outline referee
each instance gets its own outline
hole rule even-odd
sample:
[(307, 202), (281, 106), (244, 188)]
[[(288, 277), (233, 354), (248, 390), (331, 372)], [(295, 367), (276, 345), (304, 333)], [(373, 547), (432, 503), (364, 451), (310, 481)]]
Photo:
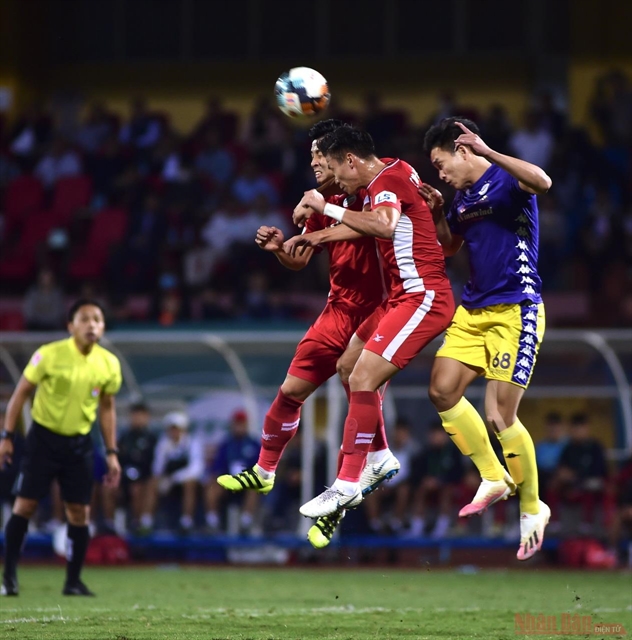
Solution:
[(27, 436), (24, 456), (14, 488), (15, 499), (12, 515), (6, 524), (4, 569), (0, 596), (18, 596), (17, 565), (30, 519), (35, 513), (38, 503), (48, 492), (53, 479), (58, 479), (67, 519), (67, 573), (62, 595), (90, 596), (94, 595), (79, 578), (89, 541), (88, 521), (93, 481), (93, 447), (90, 433), (98, 408), (107, 457), (107, 474), (104, 480), (107, 485), (117, 487), (120, 477), (120, 468), (117, 456), (115, 398), (122, 382), (120, 364), (115, 355), (98, 345), (105, 328), (103, 309), (96, 301), (83, 299), (74, 303), (69, 312), (68, 323), (70, 338), (44, 345), (35, 352), (25, 370), (8, 404), (4, 429), (0, 434), (0, 467), (11, 462), (16, 424), (25, 402), (36, 388), (32, 411), (32, 425)]

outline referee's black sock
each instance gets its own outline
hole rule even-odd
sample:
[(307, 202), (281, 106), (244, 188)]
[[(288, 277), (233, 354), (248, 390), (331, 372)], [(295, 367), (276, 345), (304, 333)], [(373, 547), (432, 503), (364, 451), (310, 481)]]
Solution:
[(90, 537), (88, 526), (76, 526), (68, 523), (67, 530), (68, 546), (67, 577), (66, 579), (67, 583), (74, 583), (79, 580), (81, 571), (84, 561)]
[(15, 579), (17, 570), (17, 566), (19, 558), (28, 528), (28, 519), (13, 513), (7, 522), (5, 529), (5, 550), (4, 571), (3, 576), (6, 578)]

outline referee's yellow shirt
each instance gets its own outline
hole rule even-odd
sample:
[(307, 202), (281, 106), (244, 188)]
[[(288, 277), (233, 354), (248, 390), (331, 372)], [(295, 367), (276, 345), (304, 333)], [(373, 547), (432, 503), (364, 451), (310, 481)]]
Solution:
[(37, 350), (24, 370), (24, 376), (28, 381), (37, 386), (32, 412), (33, 420), (54, 432), (66, 436), (74, 436), (89, 433), (96, 416), (100, 394), (114, 395), (119, 391), (122, 381), (119, 359), (109, 351), (96, 344), (88, 355), (82, 355), (72, 338), (45, 344)]

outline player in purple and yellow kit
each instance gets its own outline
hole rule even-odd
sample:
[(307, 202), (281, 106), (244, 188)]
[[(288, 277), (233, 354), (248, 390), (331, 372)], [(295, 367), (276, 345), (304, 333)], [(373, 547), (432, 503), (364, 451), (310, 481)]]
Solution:
[[(470, 277), (457, 310), (433, 365), (429, 394), (446, 430), (462, 453), (471, 457), (481, 473), (482, 482), (471, 504), (465, 506), (458, 515), (465, 517), (481, 513), (491, 505), (519, 490), (521, 540), (517, 558), (524, 561), (541, 549), (544, 530), (550, 518), (550, 508), (539, 499), (537, 468), (533, 440), (517, 416), (519, 403), (529, 383), (545, 325), (540, 279), (537, 272), (538, 246), (538, 211), (536, 194), (547, 193), (552, 182), (543, 170), (533, 164), (493, 151), (481, 140), (475, 123), (461, 118), (447, 118), (429, 129), (425, 137), (424, 146), (441, 179), (458, 191), (446, 217), (442, 193), (426, 184), (419, 190), (432, 210), (440, 242), (446, 255), (454, 255), (464, 243), (469, 253)], [(483, 419), (464, 396), (466, 388), (481, 374), (488, 380), (485, 397), (485, 416), (499, 437), (510, 477), (494, 453)]]

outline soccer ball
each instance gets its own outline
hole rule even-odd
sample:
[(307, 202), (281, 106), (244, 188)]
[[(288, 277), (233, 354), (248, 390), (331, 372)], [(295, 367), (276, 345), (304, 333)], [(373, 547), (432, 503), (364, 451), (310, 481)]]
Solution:
[(330, 95), (327, 81), (319, 72), (307, 67), (296, 67), (281, 75), (276, 82), (275, 93), (278, 105), (282, 112), (291, 117), (313, 116), (323, 111), (329, 103)]

